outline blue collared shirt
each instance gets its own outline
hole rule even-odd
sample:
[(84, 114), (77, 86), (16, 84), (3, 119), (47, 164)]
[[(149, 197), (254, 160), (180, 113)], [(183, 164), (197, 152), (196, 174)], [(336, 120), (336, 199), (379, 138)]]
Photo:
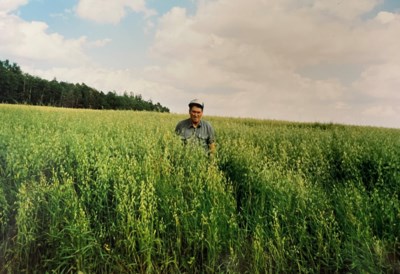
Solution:
[(209, 122), (201, 120), (196, 128), (194, 127), (190, 118), (178, 123), (175, 129), (176, 134), (178, 134), (185, 143), (197, 143), (204, 147), (207, 151), (209, 149), (209, 145), (215, 142), (215, 133), (213, 128)]

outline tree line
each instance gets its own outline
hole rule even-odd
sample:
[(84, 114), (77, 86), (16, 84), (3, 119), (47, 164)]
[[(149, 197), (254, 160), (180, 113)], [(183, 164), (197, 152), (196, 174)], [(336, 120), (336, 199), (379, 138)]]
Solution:
[(106, 93), (97, 90), (84, 84), (74, 84), (61, 81), (60, 83), (55, 79), (50, 81), (22, 72), (19, 66), (15, 63), (10, 63), (9, 60), (0, 61), (0, 103), (20, 104), (41, 105), (61, 107), (74, 108), (129, 110), (139, 110), (163, 112), (169, 112), (169, 109), (159, 103), (154, 103), (150, 100), (144, 100), (141, 95), (129, 94), (125, 92), (123, 95), (119, 95), (114, 91), (110, 91)]

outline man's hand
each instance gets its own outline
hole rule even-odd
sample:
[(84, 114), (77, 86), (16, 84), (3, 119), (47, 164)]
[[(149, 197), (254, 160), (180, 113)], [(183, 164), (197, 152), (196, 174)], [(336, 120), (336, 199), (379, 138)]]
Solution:
[(214, 155), (216, 150), (216, 148), (215, 143), (211, 143), (210, 145), (209, 143), (209, 151), (211, 155)]

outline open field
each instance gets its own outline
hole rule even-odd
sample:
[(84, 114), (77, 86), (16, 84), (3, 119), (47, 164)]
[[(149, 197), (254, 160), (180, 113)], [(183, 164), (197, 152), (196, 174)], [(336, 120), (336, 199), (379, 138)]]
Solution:
[(173, 131), (177, 122), (187, 116), (162, 113), (80, 110), (8, 105), (0, 105), (0, 273), (36, 273), (55, 272), (106, 273), (330, 273), (400, 273), (400, 130), (312, 123), (308, 124), (213, 117), (205, 117), (217, 131), (217, 156), (211, 159), (197, 148), (184, 147)]

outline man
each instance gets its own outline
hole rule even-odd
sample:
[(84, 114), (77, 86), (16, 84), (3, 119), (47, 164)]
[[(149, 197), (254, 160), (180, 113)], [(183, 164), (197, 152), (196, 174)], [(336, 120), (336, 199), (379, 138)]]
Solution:
[(210, 152), (212, 155), (215, 151), (215, 133), (210, 123), (201, 119), (203, 114), (204, 103), (197, 99), (193, 99), (189, 104), (189, 112), (190, 118), (179, 122), (176, 127), (175, 131), (181, 138), (185, 143), (196, 143), (204, 147), (206, 151)]

